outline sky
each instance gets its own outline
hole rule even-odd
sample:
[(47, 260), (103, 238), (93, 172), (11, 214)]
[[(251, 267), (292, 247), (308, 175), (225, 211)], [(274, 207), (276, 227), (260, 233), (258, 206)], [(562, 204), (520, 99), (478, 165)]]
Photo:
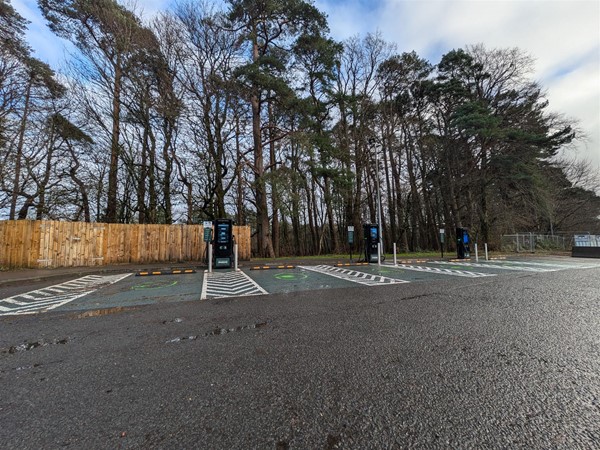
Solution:
[[(546, 90), (550, 110), (577, 121), (586, 138), (567, 154), (600, 169), (600, 0), (325, 0), (315, 0), (315, 6), (327, 15), (331, 34), (334, 39), (341, 41), (353, 36), (364, 36), (368, 33), (380, 32), (385, 41), (396, 43), (399, 53), (414, 51), (434, 65), (438, 63), (442, 55), (451, 50), (481, 43), (488, 49), (517, 47), (535, 59), (535, 69), (531, 79), (538, 81)], [(49, 31), (39, 11), (35, 0), (8, 0), (18, 12), (31, 22), (27, 36), (36, 56), (57, 69), (64, 65), (66, 44)], [(170, 7), (176, 0), (136, 0), (147, 18)]]

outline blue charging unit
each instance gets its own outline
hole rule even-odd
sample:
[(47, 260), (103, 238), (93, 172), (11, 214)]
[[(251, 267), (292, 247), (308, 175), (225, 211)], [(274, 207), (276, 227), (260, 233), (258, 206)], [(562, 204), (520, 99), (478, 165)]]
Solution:
[(365, 261), (371, 263), (378, 263), (378, 258), (380, 237), (379, 224), (363, 224), (363, 234), (365, 242)]
[(457, 259), (466, 259), (470, 258), (470, 237), (467, 228), (459, 227), (456, 228), (457, 248)]

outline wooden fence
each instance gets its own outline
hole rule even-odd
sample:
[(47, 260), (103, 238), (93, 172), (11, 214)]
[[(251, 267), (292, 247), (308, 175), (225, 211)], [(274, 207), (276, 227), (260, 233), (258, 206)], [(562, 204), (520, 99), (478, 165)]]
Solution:
[[(47, 268), (125, 264), (176, 262), (198, 262), (205, 258), (205, 248), (202, 225), (168, 225), (112, 224), (75, 222), (18, 220), (18, 221), (0, 221), (0, 266), (10, 268)], [(238, 246), (239, 260), (249, 260), (251, 255), (250, 227), (245, 226), (234, 226), (233, 232)]]

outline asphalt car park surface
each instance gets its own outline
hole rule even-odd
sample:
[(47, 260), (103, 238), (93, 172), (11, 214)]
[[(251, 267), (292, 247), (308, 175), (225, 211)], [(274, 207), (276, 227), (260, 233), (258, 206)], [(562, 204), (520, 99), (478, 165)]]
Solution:
[[(600, 441), (600, 269), (596, 261), (560, 259), (561, 265), (574, 266), (551, 272), (497, 269), (494, 276), (474, 277), (374, 266), (343, 268), (375, 276), (351, 275), (354, 281), (304, 269), (252, 271), (243, 272), (265, 290), (278, 288), (280, 293), (200, 299), (205, 273), (158, 277), (126, 277), (109, 284), (92, 277), (80, 285), (100, 286), (87, 300), (107, 299), (122, 307), (98, 309), (101, 305), (85, 305), (86, 295), (45, 313), (0, 317), (0, 381), (4, 387), (0, 402), (0, 441), (4, 448), (317, 448), (597, 448)], [(151, 291), (173, 299), (189, 294), (188, 301), (143, 299)], [(378, 275), (410, 282), (378, 284)], [(171, 283), (177, 284), (134, 289), (145, 283)], [(303, 290), (309, 280), (320, 289)]]
[[(193, 273), (174, 275), (137, 276), (134, 272), (119, 274), (90, 274), (82, 276), (43, 280), (36, 283), (22, 283), (0, 288), (0, 315), (25, 314), (39, 313), (51, 310), (79, 310), (139, 306), (147, 304), (202, 300), (214, 298), (298, 292), (308, 290), (350, 288), (365, 284), (374, 287), (397, 283), (434, 282), (446, 279), (479, 278), (494, 276), (508, 276), (520, 273), (539, 273), (600, 267), (600, 263), (593, 260), (580, 261), (569, 258), (556, 259), (548, 258), (529, 258), (523, 259), (486, 261), (482, 260), (399, 260), (395, 266), (389, 260), (381, 264), (360, 265), (302, 264), (283, 269), (253, 270), (253, 266), (246, 266), (236, 273), (232, 269), (216, 270), (210, 274), (203, 270), (197, 270)], [(152, 269), (137, 273), (153, 273)]]

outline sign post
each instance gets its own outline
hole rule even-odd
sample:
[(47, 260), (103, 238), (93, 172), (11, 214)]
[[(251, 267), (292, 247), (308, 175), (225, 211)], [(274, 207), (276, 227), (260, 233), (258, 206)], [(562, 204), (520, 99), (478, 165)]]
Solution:
[(439, 231), (440, 239), (441, 253), (441, 257), (443, 260), (444, 254), (445, 234), (445, 230), (444, 228), (440, 228)]

